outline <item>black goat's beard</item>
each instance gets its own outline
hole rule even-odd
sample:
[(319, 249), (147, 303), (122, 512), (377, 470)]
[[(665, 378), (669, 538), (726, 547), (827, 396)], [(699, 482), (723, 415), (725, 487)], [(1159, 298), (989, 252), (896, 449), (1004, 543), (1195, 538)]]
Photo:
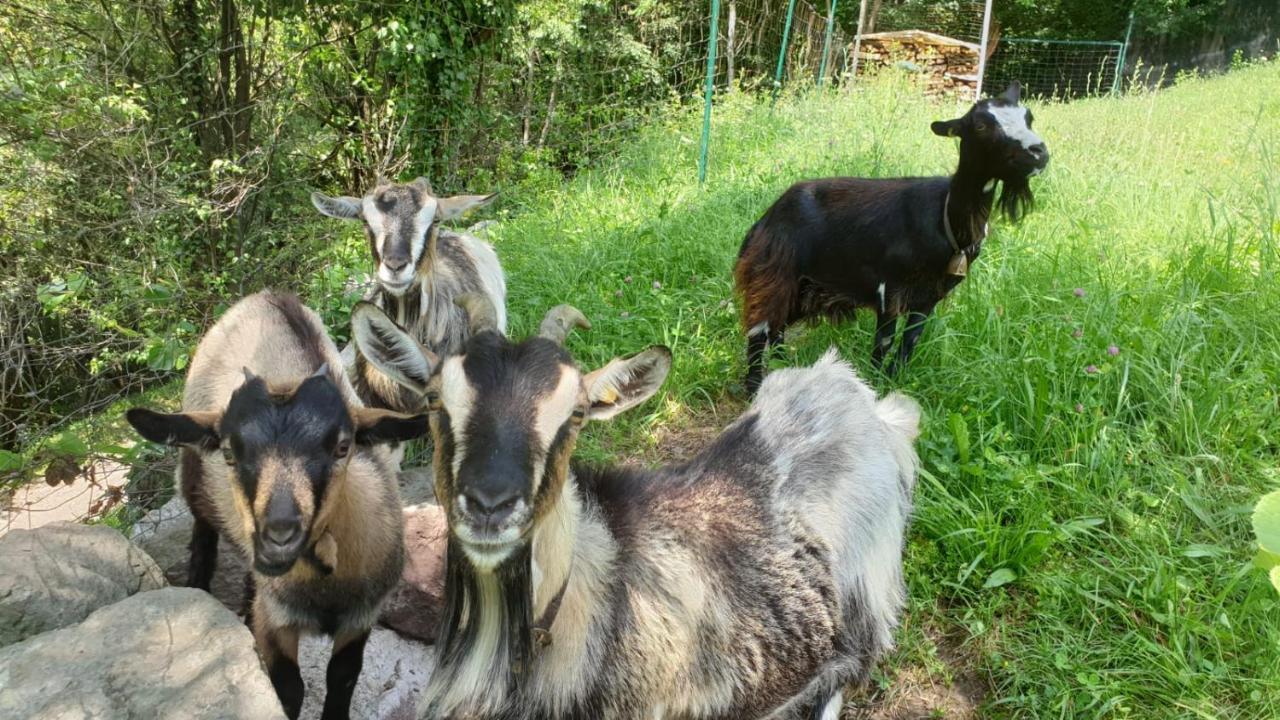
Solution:
[[(443, 608), (436, 638), (436, 666), (424, 696), (426, 711), (421, 718), (448, 718), (453, 709), (440, 707), (441, 702), (461, 675), (481, 639), (484, 595), (482, 582), (497, 582), (498, 639), (490, 670), (505, 675), (505, 687), (508, 698), (518, 693), (532, 657), (532, 623), (533, 603), (530, 544), (526, 543), (517, 549), (486, 577), (477, 571), (458, 542), (450, 536), (447, 546)], [(493, 687), (498, 687), (500, 675), (494, 675)], [(465, 703), (459, 710), (463, 717), (467, 715)]]
[(997, 204), (1002, 214), (1012, 222), (1018, 222), (1033, 208), (1034, 200), (1029, 181), (1029, 175), (1015, 175), (1002, 179), (1000, 196)]

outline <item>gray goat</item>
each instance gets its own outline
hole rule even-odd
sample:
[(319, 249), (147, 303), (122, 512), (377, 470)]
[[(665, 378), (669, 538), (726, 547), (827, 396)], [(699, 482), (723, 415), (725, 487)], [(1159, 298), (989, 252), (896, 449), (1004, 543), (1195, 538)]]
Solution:
[[(459, 217), (467, 210), (487, 204), (496, 194), (437, 198), (424, 177), (407, 184), (379, 184), (363, 197), (330, 197), (316, 191), (311, 197), (312, 203), (322, 214), (339, 219), (363, 221), (376, 270), (376, 286), (366, 298), (385, 311), (429, 350), (441, 356), (455, 353), (466, 339), (467, 322), (453, 300), (463, 293), (481, 293), (497, 308), (499, 327), (505, 328), (505, 276), (491, 244), (471, 236), (441, 228), (439, 223)], [(349, 362), (357, 392), (368, 405), (412, 412), (414, 399), (363, 360), (357, 349)]]
[(427, 402), (434, 444), (435, 484), (449, 524), (444, 608), (437, 646), (437, 665), (418, 712), (421, 718), (583, 719), (599, 720), (805, 718), (833, 720), (839, 716), (846, 684), (865, 681), (876, 660), (890, 647), (904, 597), (902, 551), (915, 480), (919, 406), (896, 392), (880, 400), (832, 351), (811, 367), (770, 374), (749, 410), (692, 461), (655, 470), (581, 467), (569, 461), (585, 420), (606, 419), (653, 396), (671, 367), (670, 350), (656, 346), (583, 374), (562, 345), (567, 326), (586, 323), (571, 307), (552, 310), (540, 336), (513, 343), (495, 327), (495, 309), (482, 298), (466, 297), (472, 335), (458, 354), (442, 359), (423, 349), (376, 307), (363, 303), (353, 311), (353, 333), (371, 362)]

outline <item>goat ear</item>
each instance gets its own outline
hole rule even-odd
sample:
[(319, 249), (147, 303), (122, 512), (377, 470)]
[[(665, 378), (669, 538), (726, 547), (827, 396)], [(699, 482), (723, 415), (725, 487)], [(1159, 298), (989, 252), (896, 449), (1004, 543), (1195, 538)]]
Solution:
[(421, 395), (425, 393), (428, 382), (438, 363), (438, 356), (423, 347), (379, 308), (371, 303), (361, 302), (354, 307), (352, 314), (352, 336), (358, 351), (377, 369), (399, 384)]
[(126, 419), (142, 437), (152, 442), (174, 446), (185, 446), (203, 449), (214, 449), (220, 444), (220, 438), (216, 429), (222, 413), (216, 412), (163, 413), (141, 407), (127, 410)]
[(586, 375), (584, 379), (590, 405), (588, 415), (592, 419), (608, 419), (648, 399), (658, 390), (670, 371), (672, 360), (671, 350), (664, 346), (653, 346), (641, 352), (624, 358), (616, 358), (603, 367)]
[(427, 178), (426, 177), (418, 176), (411, 184), (419, 189), (424, 191), (429, 195), (435, 196), (433, 190)]
[(1020, 100), (1021, 87), (1019, 82), (1014, 79), (1000, 97), (1011, 104), (1018, 104)]
[(383, 443), (405, 442), (422, 437), (427, 433), (429, 427), (426, 414), (409, 415), (386, 410), (367, 408), (357, 408), (352, 412), (355, 429), (355, 442), (361, 445), (371, 445)]
[(469, 210), (486, 205), (492, 201), (498, 194), (497, 192), (486, 195), (462, 195), (439, 199), (437, 217), (441, 220), (450, 220), (458, 217)]
[(954, 120), (944, 121), (934, 121), (931, 125), (931, 129), (934, 134), (943, 137), (955, 137), (959, 136), (963, 125), (963, 118), (959, 118)]
[(313, 192), (310, 197), (315, 208), (324, 215), (342, 220), (355, 220), (361, 218), (361, 199), (347, 196), (331, 197), (318, 192)]

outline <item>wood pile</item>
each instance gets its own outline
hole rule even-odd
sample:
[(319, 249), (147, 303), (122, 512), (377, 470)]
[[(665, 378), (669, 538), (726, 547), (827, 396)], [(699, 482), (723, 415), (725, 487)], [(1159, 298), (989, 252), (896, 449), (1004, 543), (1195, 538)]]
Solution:
[(873, 73), (888, 66), (923, 75), (926, 96), (957, 96), (971, 100), (976, 92), (980, 45), (920, 30), (907, 30), (862, 35), (857, 60), (859, 73)]

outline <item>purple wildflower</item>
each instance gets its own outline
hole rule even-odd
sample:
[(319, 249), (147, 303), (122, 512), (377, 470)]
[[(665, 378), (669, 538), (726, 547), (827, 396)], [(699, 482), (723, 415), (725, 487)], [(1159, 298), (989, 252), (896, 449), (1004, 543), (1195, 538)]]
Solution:
[(661, 289), (662, 285), (659, 281), (655, 280), (654, 282), (653, 280), (652, 287), (655, 289)]
[(1084, 289), (1078, 287), (1074, 289), (1073, 293), (1075, 297), (1084, 297), (1086, 293)]
[(1084, 405), (1081, 403), (1076, 403), (1074, 408), (1077, 413), (1083, 413), (1085, 409)]
[(1111, 356), (1118, 356), (1120, 353), (1120, 349), (1115, 345), (1113, 344), (1108, 346), (1107, 353)]
[(1090, 364), (1086, 366), (1085, 371), (1088, 374), (1095, 374), (1100, 371), (1096, 365)]

